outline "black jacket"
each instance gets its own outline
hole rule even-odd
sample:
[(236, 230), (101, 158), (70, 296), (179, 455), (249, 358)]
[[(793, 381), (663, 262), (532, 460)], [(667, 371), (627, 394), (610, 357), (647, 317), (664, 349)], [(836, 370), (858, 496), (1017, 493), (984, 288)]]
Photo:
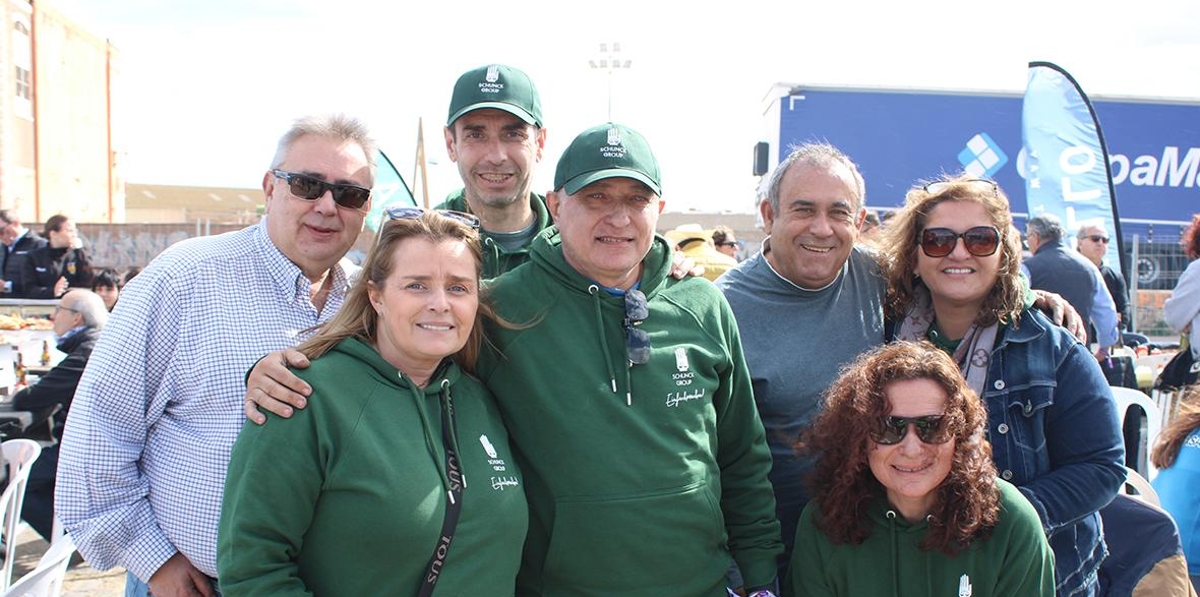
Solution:
[[(29, 253), (47, 245), (48, 241), (32, 230), (28, 230), (25, 234), (16, 240), (11, 250), (4, 250), (0, 260), (2, 264), (0, 268), (0, 276), (3, 280), (11, 282), (11, 292), (7, 294), (7, 298), (21, 298), (25, 297), (23, 278), (24, 274), (24, 264)], [(0, 292), (4, 291), (1, 287)]]
[[(99, 330), (89, 327), (59, 343), (57, 349), (67, 355), (60, 363), (50, 370), (34, 384), (17, 392), (13, 398), (13, 410), (31, 411), (34, 415), (33, 422), (26, 430), (26, 436), (48, 440), (43, 430), (47, 429), (45, 423), (53, 414), (52, 431), (54, 440), (60, 440), (73, 396), (99, 335)], [(55, 410), (61, 404), (61, 409)]]
[(92, 270), (86, 254), (82, 249), (54, 248), (47, 245), (29, 253), (25, 262), (23, 272), (24, 291), (28, 298), (46, 299), (57, 298), (53, 288), (60, 277), (66, 277), (70, 288), (90, 288), (93, 276)]

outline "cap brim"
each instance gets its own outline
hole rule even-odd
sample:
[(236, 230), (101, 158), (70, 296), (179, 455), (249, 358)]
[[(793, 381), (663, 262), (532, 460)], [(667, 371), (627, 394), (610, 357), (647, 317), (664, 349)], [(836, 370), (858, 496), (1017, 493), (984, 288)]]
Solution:
[(573, 195), (581, 189), (591, 183), (610, 178), (622, 177), (636, 180), (645, 184), (656, 194), (661, 195), (661, 189), (659, 184), (640, 172), (628, 169), (615, 168), (584, 173), (569, 180), (562, 186), (568, 195)]
[(451, 126), (458, 119), (467, 113), (475, 110), (484, 109), (498, 109), (512, 114), (528, 124), (541, 127), (539, 122), (530, 113), (515, 105), (503, 102), (482, 102), (471, 104), (457, 111), (448, 121), (447, 126)]

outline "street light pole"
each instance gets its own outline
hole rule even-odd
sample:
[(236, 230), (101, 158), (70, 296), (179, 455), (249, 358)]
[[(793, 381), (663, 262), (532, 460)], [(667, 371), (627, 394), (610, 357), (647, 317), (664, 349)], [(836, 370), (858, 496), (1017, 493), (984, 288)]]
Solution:
[(612, 91), (613, 71), (623, 69), (628, 70), (632, 64), (632, 60), (621, 56), (621, 47), (619, 42), (606, 43), (599, 43), (599, 54), (597, 58), (589, 60), (589, 64), (592, 69), (606, 71), (607, 85), (608, 121), (612, 123)]

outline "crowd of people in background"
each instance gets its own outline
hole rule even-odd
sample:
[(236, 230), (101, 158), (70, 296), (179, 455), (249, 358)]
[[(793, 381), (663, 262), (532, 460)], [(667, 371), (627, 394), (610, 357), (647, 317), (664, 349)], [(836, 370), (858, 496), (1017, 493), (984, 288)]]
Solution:
[[(532, 187), (547, 138), (540, 97), (531, 78), (512, 66), (488, 65), (463, 73), (451, 91), (443, 139), (463, 185), (436, 208), (390, 207), (361, 268), (343, 259), (363, 229), (375, 178), (375, 145), (364, 123), (345, 115), (301, 117), (282, 135), (261, 180), (267, 217), (244, 230), (177, 243), (145, 267), (121, 273), (92, 264), (69, 217), (52, 216), (40, 236), (0, 209), (3, 297), (56, 299), (54, 331), (65, 360), (17, 399), (40, 412), (53, 450), (29, 491), (24, 517), (46, 537), (56, 514), (92, 566), (126, 568), (127, 597), (388, 594), (705, 596), (1000, 595), (1103, 596), (1120, 550), (1108, 550), (1102, 514), (1126, 481), (1121, 423), (1102, 365), (1130, 319), (1127, 289), (1102, 258), (1110, 239), (1103, 225), (1084, 223), (1074, 245), (1054, 217), (1034, 217), (1018, 232), (1003, 188), (963, 173), (915, 183), (898, 209), (869, 211), (864, 179), (852, 158), (826, 142), (793, 147), (764, 183), (759, 212), (767, 238), (751, 252), (728, 226), (683, 226), (656, 235), (664, 180), (649, 140), (622, 123), (603, 123), (577, 134), (556, 162), (553, 187), (540, 195)], [(1174, 578), (1200, 578), (1200, 516), (1191, 497), (1199, 486), (1196, 388), (1154, 454), (1166, 508), (1176, 519), (1183, 552)], [(1184, 240), (1191, 263), (1167, 306), (1168, 320), (1200, 358), (1200, 213)]]

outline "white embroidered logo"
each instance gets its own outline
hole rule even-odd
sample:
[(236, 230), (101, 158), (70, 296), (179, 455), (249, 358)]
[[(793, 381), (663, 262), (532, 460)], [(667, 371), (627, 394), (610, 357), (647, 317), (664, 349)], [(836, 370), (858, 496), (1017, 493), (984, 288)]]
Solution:
[(963, 574), (960, 578), (958, 597), (972, 597), (972, 588), (968, 574)]
[(681, 347), (675, 348), (675, 358), (677, 370), (680, 372), (687, 372), (690, 367), (687, 357), (685, 348)]
[(479, 440), (488, 456), (488, 457), (493, 459), (498, 458), (498, 454), (494, 447), (489, 440), (486, 435), (480, 435)]
[(499, 73), (498, 66), (493, 65), (488, 67), (484, 81), (478, 84), (479, 91), (482, 93), (501, 93), (504, 89), (504, 83), (499, 81)]
[(671, 407), (676, 407), (685, 402), (703, 399), (707, 391), (703, 388), (699, 389), (691, 392), (676, 392), (668, 394), (666, 400), (666, 406)]
[[(690, 369), (690, 364), (687, 357), (686, 348), (682, 347), (677, 347), (674, 352), (677, 373), (672, 374), (672, 379), (678, 387), (690, 386), (694, 382), (695, 375)], [(667, 401), (670, 402), (670, 397)]]
[(607, 137), (607, 145), (621, 145), (621, 134), (618, 128), (613, 127), (608, 130)]

